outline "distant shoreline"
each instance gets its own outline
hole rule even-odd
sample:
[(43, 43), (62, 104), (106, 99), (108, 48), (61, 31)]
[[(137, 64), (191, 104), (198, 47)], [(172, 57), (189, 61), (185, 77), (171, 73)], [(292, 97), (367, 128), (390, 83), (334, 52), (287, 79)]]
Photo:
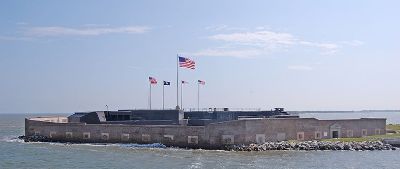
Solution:
[[(321, 110), (323, 111), (317, 111), (314, 110), (310, 111), (286, 111), (291, 114), (296, 114), (313, 113), (361, 113), (378, 112), (400, 112), (400, 110), (360, 110), (352, 111), (354, 110), (333, 111), (327, 111)], [(52, 113), (45, 112), (43, 113), (34, 112), (32, 113), (6, 113), (0, 112), (0, 115), (27, 115), (25, 114), (32, 115), (39, 115), (43, 114), (50, 115), (69, 114), (70, 114), (70, 112)]]
[(295, 114), (314, 113), (361, 113), (378, 112), (400, 112), (400, 110), (362, 110), (360, 111), (288, 111), (288, 113)]

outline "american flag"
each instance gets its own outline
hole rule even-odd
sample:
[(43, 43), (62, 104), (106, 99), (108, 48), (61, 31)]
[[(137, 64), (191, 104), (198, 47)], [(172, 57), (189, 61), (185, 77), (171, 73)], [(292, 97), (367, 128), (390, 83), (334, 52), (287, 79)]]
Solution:
[(150, 84), (157, 84), (157, 80), (153, 77), (149, 77), (149, 80)]
[(187, 81), (183, 81), (182, 79), (181, 83), (184, 84), (188, 84), (188, 82)]
[(205, 85), (205, 81), (199, 80), (198, 79), (198, 84)]
[(191, 69), (195, 69), (195, 62), (187, 58), (183, 57), (180, 57), (179, 55), (179, 63), (180, 67), (183, 67)]

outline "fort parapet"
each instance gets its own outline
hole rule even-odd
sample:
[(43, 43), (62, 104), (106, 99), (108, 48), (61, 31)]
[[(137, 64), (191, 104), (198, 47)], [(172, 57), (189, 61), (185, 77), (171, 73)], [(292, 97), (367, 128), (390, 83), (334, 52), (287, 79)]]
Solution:
[(317, 140), (329, 138), (358, 137), (373, 135), (386, 134), (386, 119), (378, 118), (344, 119), (346, 120), (320, 120), (313, 118), (300, 118), (288, 114), (282, 110), (266, 111), (221, 111), (199, 112), (184, 112), (181, 110), (123, 110), (121, 111), (102, 111), (96, 112), (76, 113), (68, 117), (41, 117), (25, 119), (25, 136), (31, 136), (38, 135), (47, 137), (50, 141), (61, 142), (92, 143), (161, 143), (168, 146), (211, 149), (218, 149), (231, 144), (237, 145), (242, 144), (247, 145), (253, 143), (263, 143), (269, 141), (298, 140)]

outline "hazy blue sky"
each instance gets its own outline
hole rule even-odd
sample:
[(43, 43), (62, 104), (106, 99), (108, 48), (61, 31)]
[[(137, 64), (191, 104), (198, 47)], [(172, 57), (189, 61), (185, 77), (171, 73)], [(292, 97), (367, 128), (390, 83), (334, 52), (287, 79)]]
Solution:
[[(158, 81), (167, 80), (172, 82), (172, 86), (166, 88), (166, 106), (172, 108), (176, 103), (176, 53), (184, 55), (196, 61), (196, 71), (181, 69), (181, 78), (191, 83), (184, 87), (184, 107), (197, 107), (197, 78), (207, 82), (201, 89), (201, 107), (228, 107), (263, 108), (284, 107), (289, 110), (348, 110), (371, 109), (400, 109), (400, 21), (400, 1), (283, 1), (234, 1), (230, 0), (222, 1), (116, 1), (48, 1), (2, 0), (0, 6), (0, 113), (53, 112), (69, 112), (105, 109), (106, 103), (112, 109), (144, 108), (148, 107), (148, 76), (154, 76)], [(162, 85), (153, 86), (153, 108), (162, 108)]]

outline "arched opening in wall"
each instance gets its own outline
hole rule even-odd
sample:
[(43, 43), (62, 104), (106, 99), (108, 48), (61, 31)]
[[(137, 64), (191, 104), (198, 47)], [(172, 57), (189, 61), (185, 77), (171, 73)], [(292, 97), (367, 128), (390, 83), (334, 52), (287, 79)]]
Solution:
[(109, 133), (101, 133), (101, 139), (104, 140), (108, 140), (109, 138)]
[(321, 132), (317, 131), (315, 133), (315, 139), (321, 139)]
[(297, 132), (297, 140), (304, 140), (304, 132)]
[(66, 135), (66, 139), (72, 139), (72, 132), (66, 132), (65, 137)]
[(330, 132), (331, 138), (340, 138), (341, 136), (341, 131), (340, 133), (341, 129), (341, 125), (336, 123), (330, 126)]
[(188, 144), (198, 144), (198, 136), (188, 136)]
[(174, 139), (174, 135), (164, 135), (163, 139), (163, 143), (173, 143)]
[(90, 139), (90, 132), (83, 132), (83, 139)]

